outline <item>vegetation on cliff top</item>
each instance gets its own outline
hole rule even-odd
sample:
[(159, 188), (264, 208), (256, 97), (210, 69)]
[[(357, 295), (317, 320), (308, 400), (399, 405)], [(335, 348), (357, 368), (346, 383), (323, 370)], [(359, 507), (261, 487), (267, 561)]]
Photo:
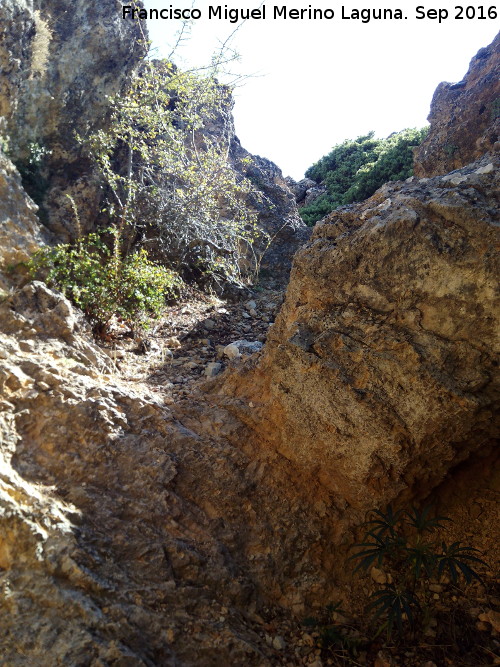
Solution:
[(370, 196), (386, 182), (406, 179), (413, 174), (413, 148), (419, 145), (426, 136), (428, 128), (421, 129), (408, 129), (395, 133), (384, 139), (374, 139), (374, 131), (353, 140), (347, 140), (333, 148), (329, 154), (323, 157), (306, 171), (305, 176), (325, 186), (327, 191), (307, 206), (302, 208), (300, 212), (303, 219), (309, 226), (340, 206), (363, 200)]

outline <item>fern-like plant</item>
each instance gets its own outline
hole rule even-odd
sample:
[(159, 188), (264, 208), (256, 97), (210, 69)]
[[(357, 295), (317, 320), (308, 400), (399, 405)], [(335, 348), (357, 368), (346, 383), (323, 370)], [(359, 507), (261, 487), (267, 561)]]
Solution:
[(362, 541), (354, 545), (356, 552), (349, 560), (358, 561), (354, 571), (367, 571), (374, 567), (383, 568), (389, 575), (383, 587), (373, 593), (366, 609), (379, 624), (377, 635), (385, 631), (389, 639), (395, 629), (401, 636), (407, 626), (415, 630), (418, 624), (424, 625), (424, 620), (428, 615), (428, 606), (426, 580), (438, 579), (445, 575), (455, 584), (461, 576), (468, 584), (474, 579), (480, 580), (480, 576), (473, 567), (486, 564), (479, 556), (478, 550), (457, 542), (450, 545), (435, 540), (433, 533), (451, 519), (443, 516), (434, 516), (430, 505), (420, 510), (414, 507), (409, 510), (395, 510), (390, 504), (384, 512), (378, 509), (372, 510), (366, 523), (367, 530)]

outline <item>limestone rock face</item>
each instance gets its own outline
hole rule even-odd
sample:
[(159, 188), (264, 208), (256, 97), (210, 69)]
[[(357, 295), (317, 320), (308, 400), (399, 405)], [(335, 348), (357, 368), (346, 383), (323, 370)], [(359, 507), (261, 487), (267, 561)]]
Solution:
[(423, 496), (441, 481), (449, 469), (498, 437), (498, 406), (499, 296), (498, 157), (487, 157), (447, 176), (387, 185), (361, 205), (340, 209), (316, 225), (310, 242), (296, 254), (286, 301), (268, 339), (263, 358), (257, 366), (227, 379), (223, 392), (256, 405), (249, 426), (292, 462), (317, 473), (323, 484), (354, 507), (365, 510), (398, 497)]
[(82, 221), (93, 221), (98, 210), (100, 194), (88, 163), (81, 158), (75, 133), (83, 135), (104, 123), (107, 110), (107, 97), (121, 90), (145, 50), (139, 41), (143, 37), (137, 22), (121, 19), (121, 5), (113, 0), (106, 0), (95, 5), (83, 2), (68, 3), (63, 0), (44, 2), (21, 0), (7, 0), (2, 5), (0, 32), (0, 114), (6, 118), (10, 144), (10, 152), (16, 164), (28, 166), (39, 157), (37, 180), (43, 178), (45, 182), (39, 197), (48, 215), (47, 223), (52, 230), (65, 237), (71, 236), (75, 222), (66, 193), (71, 194), (77, 203)]
[(326, 580), (319, 563), (331, 564), (329, 531), (336, 515), (326, 494), (313, 479), (301, 479), (280, 456), (270, 452), (259, 458), (252, 449), (229, 444), (246, 440), (242, 424), (220, 410), (197, 406), (177, 406), (175, 415), (144, 386), (134, 390), (112, 373), (112, 361), (87, 337), (84, 323), (65, 298), (40, 283), (31, 283), (0, 305), (0, 599), (2, 660), (9, 665), (35, 664), (46, 667), (56, 664), (211, 665), (276, 665), (276, 651), (263, 640), (261, 610), (264, 604), (280, 604), (303, 614), (305, 601), (331, 592), (331, 572)]
[(487, 47), (481, 49), (471, 61), (469, 70), (462, 81), (456, 84), (441, 83), (435, 91), (428, 120), (431, 124), (429, 134), (416, 152), (415, 161), (415, 174), (420, 177), (427, 177), (445, 174), (479, 158), (487, 151), (498, 151), (500, 139), (500, 32), (493, 42)]

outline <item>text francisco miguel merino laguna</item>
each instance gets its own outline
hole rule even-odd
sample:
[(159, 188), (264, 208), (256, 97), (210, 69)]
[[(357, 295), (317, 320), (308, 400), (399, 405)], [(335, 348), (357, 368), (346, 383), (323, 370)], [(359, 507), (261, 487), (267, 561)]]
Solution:
[[(320, 9), (310, 6), (300, 9), (281, 6), (268, 7), (264, 4), (258, 8), (250, 9), (230, 8), (226, 5), (222, 6), (208, 6), (208, 19), (224, 20), (234, 23), (244, 20), (257, 19), (265, 20), (267, 16), (274, 19), (302, 19), (311, 20), (334, 19), (336, 16), (341, 19), (358, 19), (365, 23), (373, 19), (406, 19), (401, 9), (349, 9), (343, 6), (335, 12), (332, 8)], [(195, 8), (174, 8), (170, 5), (160, 9), (149, 9), (139, 8), (134, 5), (122, 5), (122, 18), (143, 20), (150, 19), (160, 19), (171, 20), (175, 19), (188, 20), (196, 20), (202, 18), (202, 10)], [(422, 11), (420, 17), (417, 12), (417, 18), (424, 18), (426, 12)], [(416, 10), (424, 10), (422, 6)]]

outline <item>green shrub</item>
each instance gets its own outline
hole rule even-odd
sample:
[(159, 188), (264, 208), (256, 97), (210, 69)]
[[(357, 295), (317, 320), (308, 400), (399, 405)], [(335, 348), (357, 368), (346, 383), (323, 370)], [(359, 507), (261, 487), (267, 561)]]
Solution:
[[(93, 233), (78, 239), (73, 244), (62, 244), (38, 251), (29, 263), (31, 276), (41, 278), (49, 285), (58, 288), (76, 305), (83, 310), (97, 331), (104, 331), (111, 318), (115, 315), (132, 324), (149, 316), (158, 317), (164, 308), (166, 299), (176, 296), (181, 282), (176, 274), (150, 261), (144, 248), (122, 258), (118, 230), (111, 228), (98, 233)], [(110, 235), (113, 243), (109, 245), (104, 240), (105, 234)]]
[(257, 212), (248, 208), (247, 199), (251, 193), (258, 196), (250, 181), (236, 173), (230, 164), (231, 89), (219, 84), (213, 68), (195, 73), (181, 71), (168, 61), (145, 61), (126, 94), (109, 99), (111, 112), (109, 127), (79, 139), (95, 163), (106, 185), (105, 207), (110, 220), (126, 235), (141, 239), (154, 253), (188, 279), (204, 281), (199, 275), (216, 274), (227, 280), (240, 280), (240, 261), (258, 237), (265, 236), (257, 228)]
[(301, 209), (300, 213), (305, 222), (311, 225), (338, 207), (366, 199), (386, 182), (406, 179), (413, 174), (413, 148), (420, 145), (429, 130), (425, 129), (408, 129), (392, 134), (385, 139), (374, 139), (373, 131), (354, 140), (347, 140), (333, 148), (331, 152), (322, 158), (305, 172), (306, 176), (326, 186), (327, 192), (309, 205)]

